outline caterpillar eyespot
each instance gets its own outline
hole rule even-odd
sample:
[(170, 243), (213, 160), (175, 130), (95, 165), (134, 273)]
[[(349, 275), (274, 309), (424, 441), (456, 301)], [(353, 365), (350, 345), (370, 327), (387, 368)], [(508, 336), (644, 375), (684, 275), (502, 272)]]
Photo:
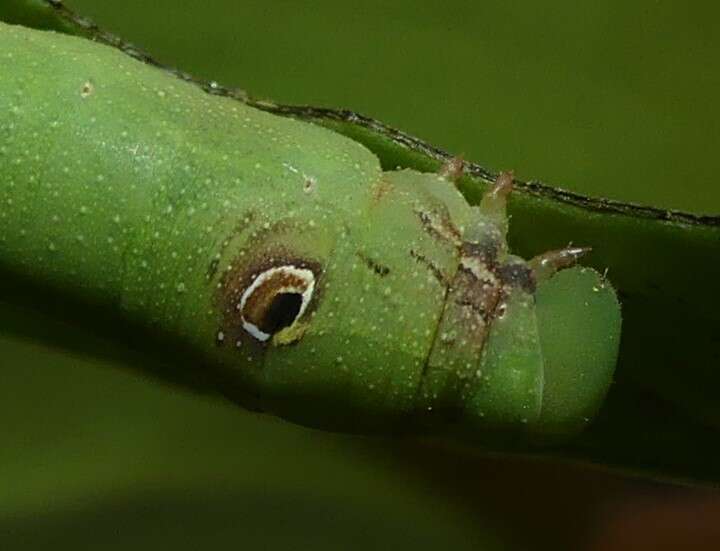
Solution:
[(243, 293), (237, 307), (241, 314), (243, 326), (248, 333), (261, 342), (267, 341), (271, 336), (286, 327), (290, 326), (302, 317), (312, 297), (315, 286), (315, 276), (311, 270), (288, 265), (271, 268), (259, 274)]
[[(376, 155), (353, 140), (313, 124), (269, 114), (234, 99), (216, 95), (111, 48), (84, 39), (0, 25), (0, 157), (0, 267), (34, 282), (114, 310), (162, 337), (172, 335), (203, 358), (204, 366), (218, 374), (219, 391), (242, 403), (248, 395), (264, 410), (313, 427), (360, 432), (459, 426), (473, 434), (534, 434), (562, 424), (558, 432), (572, 432), (580, 420), (594, 414), (610, 383), (618, 345), (619, 309), (612, 289), (593, 271), (567, 270), (587, 249), (569, 246), (526, 261), (508, 251), (506, 202), (512, 186), (512, 174), (502, 173), (478, 205), (470, 205), (455, 185), (464, 164), (456, 159), (435, 174), (406, 169), (385, 171)], [(564, 358), (554, 331), (580, 343), (578, 357)], [(593, 379), (588, 389), (574, 383)]]

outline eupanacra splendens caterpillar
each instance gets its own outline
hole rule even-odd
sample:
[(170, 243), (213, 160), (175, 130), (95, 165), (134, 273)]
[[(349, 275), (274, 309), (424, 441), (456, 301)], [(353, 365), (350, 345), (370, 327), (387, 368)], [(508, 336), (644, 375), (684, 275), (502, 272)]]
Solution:
[[(453, 426), (476, 433), (536, 434), (556, 425), (579, 427), (597, 408), (609, 384), (617, 352), (620, 318), (614, 291), (596, 271), (569, 267), (585, 249), (561, 248), (526, 261), (508, 252), (506, 202), (512, 186), (511, 175), (502, 173), (478, 206), (470, 206), (453, 182), (462, 169), (460, 162), (449, 163), (441, 172), (383, 171), (376, 156), (355, 141), (315, 125), (269, 114), (232, 99), (207, 94), (198, 87), (90, 40), (0, 24), (0, 265), (3, 271), (115, 312), (157, 334), (168, 335), (201, 358), (196, 368), (216, 375), (219, 390), (240, 403), (308, 425), (339, 430), (366, 431)], [(574, 364), (557, 360), (545, 334), (566, 319), (576, 320), (562, 331), (586, 340), (590, 353), (576, 374)], [(563, 413), (580, 395), (586, 402)]]

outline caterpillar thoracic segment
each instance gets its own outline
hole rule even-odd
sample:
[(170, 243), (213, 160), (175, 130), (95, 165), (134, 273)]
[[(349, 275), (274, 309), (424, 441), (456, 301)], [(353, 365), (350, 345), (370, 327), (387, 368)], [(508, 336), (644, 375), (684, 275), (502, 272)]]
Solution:
[[(504, 174), (478, 207), (470, 206), (451, 182), (457, 166), (433, 175), (407, 170), (383, 172), (376, 157), (357, 143), (314, 125), (267, 114), (231, 99), (208, 95), (198, 88), (104, 46), (80, 39), (0, 24), (0, 267), (118, 310), (131, 319), (177, 337), (207, 359), (207, 366), (233, 381), (232, 389), (221, 389), (243, 403), (249, 399), (269, 411), (309, 425), (356, 431), (387, 429), (409, 423), (420, 429), (452, 422), (473, 431), (544, 432), (581, 425), (578, 420), (595, 411), (609, 383), (617, 352), (620, 317), (613, 291), (595, 272), (576, 269), (563, 272), (562, 287), (551, 274), (582, 253), (582, 249), (564, 249), (527, 262), (507, 252), (505, 202), (512, 178)], [(588, 354), (577, 367), (572, 360), (560, 363), (551, 324), (573, 318), (567, 339), (581, 339)], [(577, 298), (576, 305), (557, 299), (570, 288)], [(553, 284), (536, 297), (536, 288), (546, 280)]]

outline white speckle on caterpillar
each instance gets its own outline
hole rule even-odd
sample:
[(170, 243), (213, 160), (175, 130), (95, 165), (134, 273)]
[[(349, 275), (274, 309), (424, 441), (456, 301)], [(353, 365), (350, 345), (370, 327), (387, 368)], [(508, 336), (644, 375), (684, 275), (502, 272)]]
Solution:
[(81, 98), (85, 99), (92, 95), (94, 92), (94, 86), (91, 81), (86, 81), (82, 86), (80, 94)]

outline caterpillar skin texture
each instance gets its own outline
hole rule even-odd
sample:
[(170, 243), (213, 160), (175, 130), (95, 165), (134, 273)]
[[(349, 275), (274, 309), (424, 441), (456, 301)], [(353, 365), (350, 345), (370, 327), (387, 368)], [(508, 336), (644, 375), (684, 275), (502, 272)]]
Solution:
[[(403, 170), (383, 173), (377, 158), (360, 144), (313, 124), (277, 117), (227, 98), (217, 97), (110, 48), (77, 38), (0, 24), (0, 260), (6, 269), (120, 312), (129, 319), (178, 338), (205, 359), (198, 369), (216, 370), (233, 383), (222, 391), (239, 401), (307, 425), (351, 431), (382, 430), (408, 424), (424, 427), (451, 422), (473, 429), (531, 429), (542, 416), (545, 367), (535, 301), (538, 271), (507, 251), (504, 200), (499, 186), (481, 206), (470, 206), (446, 175)], [(595, 273), (586, 270), (585, 285), (605, 285)], [(602, 287), (609, 298), (604, 308), (618, 308), (611, 289)]]

